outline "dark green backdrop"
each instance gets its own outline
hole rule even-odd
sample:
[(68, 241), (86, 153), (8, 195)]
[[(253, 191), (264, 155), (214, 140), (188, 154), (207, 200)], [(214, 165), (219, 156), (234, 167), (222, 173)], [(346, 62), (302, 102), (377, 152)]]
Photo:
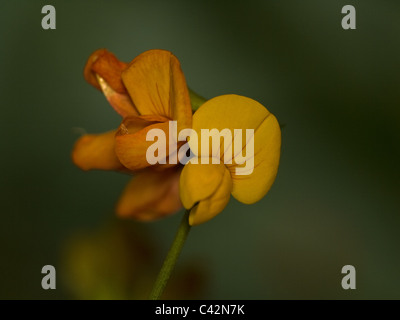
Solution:
[[(267, 196), (256, 205), (246, 206), (232, 200), (223, 213), (209, 223), (193, 228), (178, 264), (190, 264), (196, 271), (193, 287), (200, 298), (221, 299), (334, 298), (400, 298), (400, 196), (400, 131), (400, 1), (390, 1), (190, 1), (20, 1), (0, 1), (0, 84), (1, 112), (0, 125), (1, 167), (0, 202), (0, 298), (50, 299), (99, 297), (84, 293), (105, 280), (104, 272), (110, 287), (116, 281), (124, 282), (111, 240), (93, 241), (95, 249), (89, 246), (80, 266), (68, 267), (75, 264), (69, 243), (79, 234), (88, 235), (115, 222), (113, 207), (128, 177), (112, 172), (83, 172), (72, 165), (70, 154), (73, 144), (83, 130), (94, 133), (116, 128), (120, 120), (99, 92), (90, 87), (83, 79), (82, 70), (87, 58), (94, 49), (106, 47), (122, 60), (129, 61), (145, 50), (159, 48), (170, 50), (179, 58), (189, 86), (207, 98), (228, 93), (241, 94), (260, 101), (284, 124), (281, 164), (276, 182)], [(144, 233), (154, 248), (149, 270), (156, 272), (174, 235), (180, 214), (158, 222), (146, 224), (122, 222), (139, 234)], [(357, 290), (346, 291), (341, 288), (341, 268), (349, 263), (357, 269)], [(357, 29), (346, 31), (341, 28), (341, 8), (348, 3), (357, 8)], [(44, 31), (41, 27), (41, 7), (50, 3), (56, 7), (57, 29)], [(48, 264), (57, 268), (57, 289), (45, 291), (41, 287), (41, 267)], [(137, 290), (146, 295), (152, 286), (149, 282), (132, 281)], [(76, 274), (85, 268), (88, 272), (80, 278), (95, 277), (80, 289)], [(104, 257), (93, 260), (90, 256), (96, 249)], [(109, 265), (102, 274), (103, 261), (113, 263), (118, 265)]]

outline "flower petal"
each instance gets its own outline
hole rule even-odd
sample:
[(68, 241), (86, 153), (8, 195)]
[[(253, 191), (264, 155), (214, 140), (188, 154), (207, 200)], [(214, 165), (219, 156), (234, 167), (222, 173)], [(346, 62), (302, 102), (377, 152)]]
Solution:
[(107, 99), (110, 104), (118, 114), (120, 114), (123, 118), (131, 116), (138, 116), (139, 114), (136, 109), (127, 93), (119, 93), (112, 88), (103, 78), (96, 74), (97, 80), (100, 86), (103, 93)]
[(166, 159), (169, 145), (168, 142), (168, 133), (169, 123), (162, 117), (154, 115), (150, 116), (129, 117), (123, 120), (116, 135), (116, 140), (115, 151), (121, 163), (128, 168), (135, 171), (145, 168), (151, 165), (148, 161), (146, 155), (147, 155), (147, 151), (151, 145), (155, 143), (154, 141), (146, 141), (146, 137), (148, 132), (153, 129), (160, 129), (165, 133), (166, 141), (165, 150), (159, 150), (159, 152), (164, 152), (159, 156)]
[[(220, 132), (224, 129), (228, 129), (233, 139), (222, 147), (220, 154), (221, 163), (223, 163), (225, 153), (229, 153), (227, 159), (233, 160), (232, 164), (226, 164), (231, 173), (233, 181), (233, 187), (232, 194), (238, 201), (249, 204), (258, 201), (268, 192), (274, 181), (277, 173), (280, 155), (281, 135), (279, 124), (275, 117), (264, 107), (256, 101), (246, 97), (235, 95), (224, 95), (209, 100), (203, 104), (193, 116), (193, 128), (200, 138), (201, 129), (216, 129)], [(241, 137), (235, 134), (234, 129), (242, 129), (242, 140), (241, 151), (247, 151), (247, 146), (250, 142), (254, 142), (254, 158), (251, 154), (242, 156), (247, 161), (253, 159), (254, 161), (254, 169), (250, 168), (247, 174), (238, 175), (236, 169), (244, 167), (246, 163), (238, 165), (235, 160), (240, 153), (236, 151), (234, 145), (234, 140)], [(201, 152), (201, 139), (196, 143), (197, 139), (191, 139), (189, 143), (193, 151), (198, 150), (199, 156), (207, 156)], [(247, 137), (246, 129), (254, 129), (254, 136)], [(212, 144), (210, 143), (208, 155), (215, 155), (211, 148)]]
[(122, 80), (132, 99), (134, 104), (141, 115), (147, 115), (154, 114), (163, 116), (178, 121), (178, 132), (183, 128), (190, 128), (192, 115), (190, 99), (186, 81), (178, 60), (171, 52), (163, 50), (149, 50), (136, 57), (128, 66), (122, 74)]
[(72, 159), (75, 165), (84, 170), (96, 169), (105, 170), (121, 170), (125, 169), (118, 159), (114, 151), (115, 141), (115, 136), (116, 130), (101, 134), (90, 134), (82, 136), (75, 144), (72, 154)]
[(149, 221), (161, 218), (174, 213), (178, 211), (182, 206), (179, 196), (179, 181), (180, 169), (175, 169), (158, 172), (153, 171), (149, 169), (143, 171), (138, 174), (129, 182), (119, 200), (116, 211), (119, 216), (124, 217), (129, 217), (144, 221)]
[(193, 164), (189, 162), (182, 171), (180, 182), (180, 194), (183, 205), (187, 209), (191, 209), (189, 220), (189, 225), (197, 225), (205, 222), (211, 219), (221, 212), (225, 208), (229, 201), (232, 188), (232, 180), (228, 169), (222, 164)]
[[(251, 174), (247, 175), (237, 175), (236, 170), (239, 167), (243, 167), (244, 165), (229, 167), (233, 181), (233, 186), (232, 195), (239, 201), (246, 204), (251, 204), (256, 202), (263, 198), (270, 189), (275, 180), (279, 166), (281, 143), (281, 133), (279, 124), (274, 115), (270, 114), (260, 125), (255, 132), (254, 139), (254, 168)], [(248, 156), (245, 161), (249, 160)]]
[(88, 59), (84, 69), (84, 76), (87, 81), (95, 87), (100, 90), (102, 90), (96, 78), (96, 74), (100, 75), (113, 89), (119, 93), (126, 93), (126, 90), (121, 78), (122, 71), (126, 68), (127, 64), (118, 60), (115, 55), (105, 49), (99, 49), (92, 53)]

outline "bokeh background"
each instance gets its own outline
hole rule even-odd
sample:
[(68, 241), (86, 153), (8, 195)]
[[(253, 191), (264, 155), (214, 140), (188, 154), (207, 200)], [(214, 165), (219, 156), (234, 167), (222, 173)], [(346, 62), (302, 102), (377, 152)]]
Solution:
[[(207, 98), (229, 93), (241, 94), (260, 101), (284, 124), (281, 164), (276, 182), (267, 196), (257, 204), (246, 206), (232, 199), (225, 211), (210, 222), (192, 229), (166, 295), (170, 298), (242, 299), (400, 299), (400, 169), (400, 2), (395, 0), (308, 1), (56, 1), (0, 1), (0, 144), (1, 148), (0, 165), (0, 299), (50, 299), (145, 298), (172, 240), (182, 213), (157, 222), (144, 224), (117, 220), (112, 209), (129, 176), (112, 172), (83, 172), (72, 165), (70, 155), (73, 144), (82, 132), (96, 133), (116, 128), (120, 120), (100, 93), (85, 82), (82, 73), (86, 59), (95, 49), (106, 47), (122, 60), (129, 61), (145, 50), (157, 48), (171, 50), (180, 60), (189, 86)], [(341, 28), (341, 8), (347, 4), (355, 5), (357, 12), (357, 29), (346, 31)], [(57, 290), (41, 289), (41, 268), (48, 264), (55, 266), (57, 273)], [(357, 290), (342, 290), (341, 267), (354, 264), (357, 272)], [(41, 9), (46, 3), (56, 7), (57, 30), (43, 30)]]

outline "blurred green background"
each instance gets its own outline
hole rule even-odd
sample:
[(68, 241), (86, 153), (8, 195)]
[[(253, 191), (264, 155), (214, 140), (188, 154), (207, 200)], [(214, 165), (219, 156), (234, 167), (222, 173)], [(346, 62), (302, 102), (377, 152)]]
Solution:
[[(189, 86), (207, 98), (229, 93), (245, 95), (261, 102), (284, 124), (281, 164), (276, 182), (267, 196), (257, 204), (246, 206), (232, 199), (225, 211), (208, 223), (192, 229), (171, 283), (169, 297), (219, 299), (400, 299), (400, 169), (400, 1), (285, 1), (36, 1), (0, 1), (0, 89), (1, 103), (0, 136), (1, 150), (0, 219), (0, 299), (22, 299), (131, 298), (146, 297), (175, 233), (181, 214), (156, 222), (143, 224), (115, 219), (113, 208), (129, 177), (113, 172), (81, 172), (70, 161), (71, 148), (81, 131), (96, 133), (116, 128), (121, 120), (100, 93), (85, 82), (82, 73), (87, 58), (95, 49), (106, 47), (124, 61), (129, 61), (145, 50), (158, 48), (170, 50), (179, 58)], [(347, 4), (355, 5), (357, 12), (357, 30), (344, 31), (341, 26), (341, 8)], [(57, 269), (57, 290), (41, 289), (41, 268), (49, 263)], [(354, 264), (357, 272), (357, 290), (342, 290), (341, 267)], [(47, 3), (56, 7), (57, 30), (43, 30), (41, 9)]]

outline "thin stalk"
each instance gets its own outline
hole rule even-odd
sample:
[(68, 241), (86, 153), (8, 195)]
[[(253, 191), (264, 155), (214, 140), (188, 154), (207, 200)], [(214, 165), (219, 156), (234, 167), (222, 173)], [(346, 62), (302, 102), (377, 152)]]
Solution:
[(186, 210), (186, 211), (182, 219), (174, 240), (166, 257), (157, 278), (149, 297), (150, 300), (159, 300), (164, 290), (176, 263), (182, 249), (191, 227), (189, 224), (189, 216), (190, 210)]

